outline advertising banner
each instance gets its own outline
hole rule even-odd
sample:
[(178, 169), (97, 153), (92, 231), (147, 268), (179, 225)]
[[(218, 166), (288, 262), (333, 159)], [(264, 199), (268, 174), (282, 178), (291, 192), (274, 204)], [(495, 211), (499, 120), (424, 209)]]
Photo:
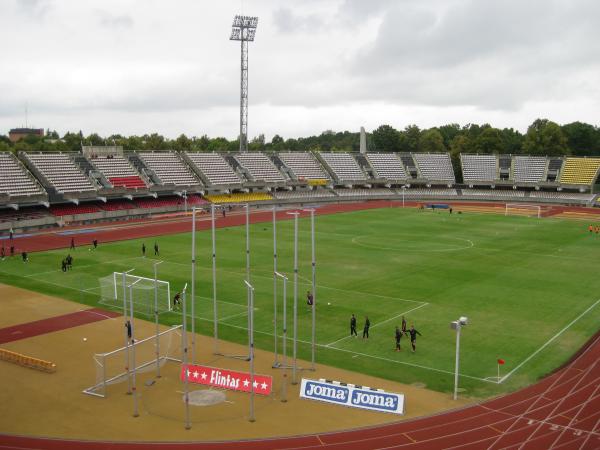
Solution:
[[(188, 364), (187, 369), (188, 382), (198, 384), (211, 386), (236, 391), (251, 392), (250, 373), (240, 372), (205, 366)], [(255, 374), (254, 379), (254, 390), (255, 394), (266, 395), (270, 395), (272, 388), (272, 377), (268, 376)], [(182, 381), (185, 381), (185, 366), (182, 364), (180, 377)]]

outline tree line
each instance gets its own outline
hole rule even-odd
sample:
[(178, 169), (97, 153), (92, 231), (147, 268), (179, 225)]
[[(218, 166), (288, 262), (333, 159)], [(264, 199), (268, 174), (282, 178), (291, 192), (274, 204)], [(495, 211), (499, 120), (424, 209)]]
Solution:
[[(549, 155), (600, 156), (600, 128), (586, 123), (578, 122), (560, 125), (547, 119), (537, 119), (528, 128), (525, 134), (511, 128), (495, 128), (488, 124), (470, 124), (463, 126), (451, 124), (425, 129), (412, 124), (400, 131), (389, 125), (382, 125), (367, 134), (368, 151), (393, 152), (450, 152), (454, 162), (458, 163), (459, 153)], [(44, 137), (30, 135), (16, 143), (11, 143), (7, 136), (0, 135), (0, 151), (79, 151), (82, 145), (118, 145), (127, 150), (161, 150), (222, 152), (239, 150), (239, 141), (218, 137), (211, 138), (206, 135), (190, 137), (183, 134), (173, 140), (156, 133), (128, 137), (117, 134), (103, 137), (95, 133), (85, 136), (80, 132), (68, 132), (61, 137), (57, 132), (48, 130)], [(359, 148), (359, 132), (336, 132), (328, 130), (319, 135), (286, 139), (276, 134), (268, 143), (263, 134), (254, 138), (248, 143), (249, 150), (262, 151), (332, 151), (357, 152)]]

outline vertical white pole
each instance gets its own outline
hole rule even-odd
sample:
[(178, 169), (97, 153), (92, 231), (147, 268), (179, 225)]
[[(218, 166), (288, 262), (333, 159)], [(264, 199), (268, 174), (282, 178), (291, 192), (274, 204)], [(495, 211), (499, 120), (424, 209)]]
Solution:
[(214, 343), (214, 354), (218, 353), (218, 322), (217, 299), (216, 265), (216, 242), (215, 219), (215, 205), (211, 203), (211, 224), (212, 246), (212, 276), (213, 298), (213, 321)]
[(189, 380), (188, 375), (189, 371), (188, 364), (187, 331), (186, 303), (186, 295), (187, 283), (183, 290), (182, 304), (183, 314), (183, 332), (182, 336), (183, 356), (184, 378), (184, 393), (185, 415), (185, 429), (187, 430), (191, 429), (190, 417), (189, 410)]
[[(251, 284), (250, 265), (250, 233), (249, 229), (250, 217), (250, 204), (245, 204), (246, 210), (246, 281)], [(248, 340), (250, 340), (250, 316), (251, 312), (249, 310), (248, 315)], [(248, 308), (250, 308), (250, 296), (248, 296)]]
[(316, 339), (316, 305), (317, 301), (316, 288), (316, 265), (315, 242), (315, 230), (314, 215), (315, 211), (311, 209), (311, 236), (312, 258), (312, 293), (313, 297), (312, 312), (312, 325), (311, 348), (311, 369), (315, 371), (315, 361)]
[(132, 391), (134, 403), (134, 408), (133, 417), (139, 417), (138, 406), (137, 394), (136, 387), (136, 363), (134, 331), (133, 308), (133, 287), (134, 283), (129, 286), (130, 290), (130, 318), (131, 329), (132, 367)]
[[(160, 349), (159, 326), (158, 299), (157, 266), (163, 261), (159, 261), (154, 263), (154, 293), (155, 325), (156, 341), (155, 348), (156, 358), (156, 377), (160, 379), (160, 364), (159, 360), (160, 356)], [(166, 301), (170, 302), (169, 297)]]
[(283, 337), (282, 341), (283, 349), (283, 363), (284, 367), (287, 366), (287, 282), (288, 280), (286, 276), (283, 279)]
[(254, 340), (254, 333), (253, 326), (254, 322), (253, 317), (254, 293), (254, 289), (251, 285), (248, 290), (250, 297), (250, 307), (249, 311), (250, 323), (250, 379), (251, 386), (250, 401), (250, 411), (249, 422), (255, 422), (254, 409), (254, 399), (255, 395), (254, 384)]
[[(126, 327), (125, 328), (124, 333), (126, 350), (125, 355), (125, 367), (127, 374), (128, 386), (127, 390), (127, 394), (131, 394), (130, 363), (129, 365), (130, 360), (129, 343), (128, 331)], [(127, 272), (123, 272), (122, 275), (123, 297), (123, 313), (126, 324), (127, 320), (131, 320), (132, 318), (128, 319), (127, 304), (127, 300), (126, 296), (127, 292), (126, 285), (126, 276)]]
[(456, 331), (456, 344), (455, 367), (455, 374), (454, 387), (454, 391), (453, 400), (457, 400), (458, 385), (459, 369), (460, 335), (461, 326), (460, 321), (458, 321)]
[(299, 213), (295, 213), (294, 216), (294, 294), (293, 315), (294, 327), (293, 350), (293, 375), (292, 384), (297, 384), (296, 374), (297, 368), (297, 311), (298, 289), (298, 217)]
[(273, 321), (274, 327), (274, 362), (273, 367), (279, 367), (278, 356), (278, 352), (277, 343), (278, 339), (277, 332), (277, 250), (276, 227), (276, 208), (274, 205), (273, 210), (273, 215), (272, 219), (273, 225), (273, 291), (274, 317)]
[(192, 341), (191, 348), (191, 359), (192, 363), (195, 363), (195, 283), (196, 261), (196, 244), (195, 240), (196, 236), (196, 209), (194, 206), (192, 209), (192, 249), (191, 264), (192, 268), (191, 279), (191, 337)]

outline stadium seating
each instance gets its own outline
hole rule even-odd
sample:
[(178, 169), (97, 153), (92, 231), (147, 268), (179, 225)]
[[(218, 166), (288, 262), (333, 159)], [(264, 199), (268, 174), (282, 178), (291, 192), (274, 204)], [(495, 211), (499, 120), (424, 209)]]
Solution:
[(213, 203), (242, 203), (258, 201), (273, 200), (272, 194), (256, 192), (258, 193), (238, 193), (230, 194), (208, 195), (205, 196), (206, 199)]
[(515, 156), (514, 159), (513, 178), (514, 182), (538, 183), (544, 180), (546, 171), (547, 161), (547, 157), (533, 156)]
[(475, 197), (481, 199), (500, 199), (521, 198), (525, 197), (525, 191), (514, 190), (512, 189), (507, 190), (493, 189), (463, 189), (461, 194), (465, 197)]
[(415, 188), (409, 189), (396, 189), (396, 192), (400, 195), (402, 195), (402, 191), (404, 191), (404, 196), (412, 198), (414, 197), (419, 198), (430, 198), (441, 197), (439, 198), (453, 197), (457, 196), (457, 189), (437, 189)]
[(455, 183), (455, 178), (449, 154), (445, 153), (414, 153), (413, 156), (418, 166), (422, 178), (434, 181), (442, 181)]
[(92, 192), (97, 190), (89, 179), (72, 160), (68, 153), (54, 153), (25, 153), (26, 157), (56, 191), (60, 193)]
[(30, 207), (22, 209), (17, 210), (9, 209), (0, 209), (0, 223), (5, 222), (21, 221), (41, 218), (48, 217), (50, 214), (45, 207)]
[(238, 175), (219, 153), (210, 153), (188, 152), (186, 155), (196, 167), (198, 171), (204, 175), (211, 185), (223, 185), (238, 184), (242, 182)]
[(336, 196), (329, 190), (321, 189), (307, 191), (303, 190), (297, 191), (285, 191), (277, 192), (273, 193), (274, 198), (282, 200), (289, 199), (296, 199), (307, 200), (319, 198), (330, 198)]
[(592, 201), (595, 195), (596, 194), (591, 194), (571, 193), (565, 192), (543, 191), (535, 191), (530, 193), (530, 198), (543, 199), (568, 200), (584, 201), (587, 202)]
[(41, 187), (16, 158), (13, 154), (6, 152), (0, 152), (0, 194), (7, 194), (14, 197), (37, 195), (46, 193)]
[(99, 208), (105, 211), (110, 211), (125, 210), (132, 209), (136, 208), (136, 204), (134, 202), (127, 200), (112, 200), (105, 203), (99, 203)]
[(333, 172), (335, 177), (340, 181), (355, 181), (366, 180), (367, 178), (355, 159), (350, 153), (329, 153), (321, 152), (320, 156)]
[(189, 169), (183, 162), (178, 155), (173, 152), (163, 151), (155, 152), (142, 152), (138, 154), (148, 168), (154, 172), (160, 180), (163, 185), (188, 186), (195, 186), (200, 184), (199, 180), (193, 175)]
[(75, 215), (80, 214), (85, 214), (96, 213), (101, 211), (99, 207), (95, 204), (83, 204), (79, 205), (69, 204), (57, 204), (50, 206), (50, 213), (55, 216)]
[(369, 163), (375, 171), (377, 178), (379, 178), (394, 181), (405, 181), (409, 178), (406, 172), (402, 161), (396, 153), (367, 153), (365, 155)]
[(268, 183), (278, 183), (285, 182), (286, 180), (273, 163), (266, 155), (260, 152), (247, 152), (235, 155), (235, 159), (241, 166), (247, 170), (253, 181), (262, 181)]
[(145, 182), (141, 179), (139, 175), (131, 165), (127, 159), (120, 155), (111, 155), (110, 157), (102, 156), (97, 156), (90, 159), (92, 163), (108, 180), (114, 187), (124, 187), (128, 189), (144, 189), (147, 187)]
[(285, 166), (289, 168), (296, 179), (307, 179), (305, 180), (317, 179), (330, 180), (329, 176), (312, 154), (308, 152), (282, 152), (277, 154)]
[(567, 157), (559, 179), (561, 184), (582, 185), (591, 185), (594, 181), (598, 173), (600, 166), (600, 158), (585, 158)]
[(497, 179), (498, 165), (498, 161), (496, 155), (460, 154), (463, 177), (463, 179), (466, 183), (470, 181), (482, 181), (493, 182)]
[(391, 196), (395, 196), (396, 194), (393, 190), (389, 189), (381, 188), (376, 188), (372, 189), (336, 189), (334, 190), (337, 195), (341, 197), (374, 197)]

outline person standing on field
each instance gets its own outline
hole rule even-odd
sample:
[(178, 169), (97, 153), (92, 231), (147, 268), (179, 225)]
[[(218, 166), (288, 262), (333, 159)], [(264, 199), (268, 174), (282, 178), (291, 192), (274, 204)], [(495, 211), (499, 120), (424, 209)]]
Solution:
[(409, 332), (411, 340), (412, 352), (414, 353), (416, 350), (416, 337), (417, 335), (422, 336), (420, 332), (417, 331), (414, 327), (414, 325), (411, 325)]
[(142, 253), (143, 257), (145, 257), (146, 251), (145, 243), (143, 243), (142, 246)]
[(366, 337), (368, 340), (369, 336), (370, 321), (368, 317), (369, 316), (365, 316), (365, 322), (363, 332), (363, 339)]
[(356, 318), (354, 314), (352, 314), (350, 322), (350, 328), (351, 336), (353, 336), (357, 337), (356, 324), (357, 323)]
[(398, 326), (396, 326), (395, 330), (395, 334), (396, 346), (395, 351), (401, 351), (401, 349), (400, 342), (403, 334), (401, 330), (400, 330)]
[(156, 241), (154, 244), (154, 255), (156, 256), (160, 256), (159, 253), (159, 247)]
[(75, 242), (73, 237), (72, 237), (70, 245), (70, 250), (74, 250), (75, 248)]

